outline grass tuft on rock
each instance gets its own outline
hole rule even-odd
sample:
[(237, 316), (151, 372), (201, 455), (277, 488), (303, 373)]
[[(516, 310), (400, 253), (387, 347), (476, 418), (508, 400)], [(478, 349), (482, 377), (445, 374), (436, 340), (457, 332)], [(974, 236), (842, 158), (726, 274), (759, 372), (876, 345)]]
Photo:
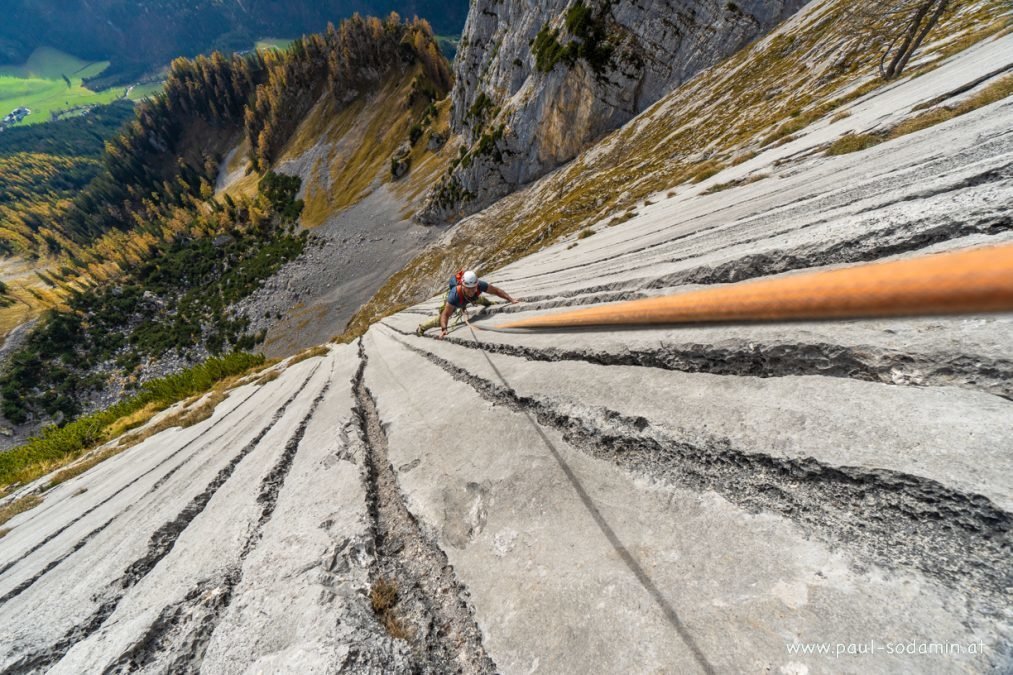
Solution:
[(707, 160), (694, 167), (690, 176), (691, 183), (699, 183), (715, 175), (725, 168), (724, 164), (716, 160)]
[(268, 383), (273, 381), (279, 378), (282, 372), (278, 370), (273, 370), (266, 373), (255, 380), (254, 383), (257, 386), (261, 386)]
[(311, 358), (315, 358), (325, 356), (329, 353), (329, 348), (325, 345), (319, 345), (302, 351), (289, 359), (287, 366), (291, 366)]
[[(20, 498), (0, 507), (0, 524), (4, 524), (17, 515), (33, 508), (41, 503), (42, 499), (37, 495), (32, 494)], [(10, 531), (7, 529), (5, 533)]]
[(407, 640), (410, 636), (409, 632), (397, 617), (394, 610), (398, 600), (398, 589), (395, 581), (381, 577), (373, 583), (369, 595), (372, 609), (390, 635), (397, 639)]
[(827, 150), (826, 154), (832, 156), (841, 155), (864, 150), (872, 147), (881, 143), (885, 140), (884, 136), (870, 133), (865, 133), (861, 134), (848, 134), (839, 138), (832, 143)]
[(937, 125), (1013, 95), (1013, 75), (1007, 75), (954, 105), (932, 108), (920, 114), (902, 121), (883, 133), (848, 134), (834, 141), (827, 150), (827, 155), (839, 155), (864, 150), (885, 141), (890, 140)]
[(981, 90), (977, 93), (952, 106), (945, 106), (931, 109), (921, 114), (903, 121), (890, 129), (889, 136), (892, 139), (942, 123), (959, 116), (963, 115), (1007, 97), (1013, 94), (1013, 75), (1007, 75)]
[(751, 184), (767, 178), (769, 174), (761, 173), (729, 181), (716, 184), (705, 190), (701, 194), (712, 194), (736, 187)]

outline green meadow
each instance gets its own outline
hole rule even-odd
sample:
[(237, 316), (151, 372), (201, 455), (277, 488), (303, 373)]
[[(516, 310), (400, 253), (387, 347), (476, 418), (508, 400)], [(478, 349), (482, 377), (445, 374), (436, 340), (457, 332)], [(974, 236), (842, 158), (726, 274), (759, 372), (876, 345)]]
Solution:
[(49, 47), (40, 47), (33, 52), (26, 63), (19, 65), (10, 65), (0, 66), (0, 74), (20, 78), (62, 79), (63, 75), (80, 79), (98, 74), (108, 66), (108, 62), (90, 62), (79, 59), (71, 55)]
[(457, 51), (459, 47), (460, 40), (460, 36), (437, 35), (436, 38), (437, 43), (445, 57), (449, 60), (453, 61), (455, 59)]
[(108, 62), (88, 62), (52, 48), (41, 47), (36, 49), (26, 63), (19, 65), (0, 66), (0, 119), (20, 106), (29, 108), (32, 112), (21, 124), (37, 124), (50, 121), (52, 113), (66, 111), (79, 106), (105, 104), (125, 96), (132, 100), (138, 100), (159, 90), (161, 85), (149, 84), (131, 88), (127, 95), (127, 88), (120, 87), (96, 92), (82, 85), (84, 79), (98, 75), (108, 67)]
[(255, 48), (259, 50), (268, 49), (273, 49), (284, 50), (288, 48), (294, 40), (290, 39), (265, 37), (256, 41)]

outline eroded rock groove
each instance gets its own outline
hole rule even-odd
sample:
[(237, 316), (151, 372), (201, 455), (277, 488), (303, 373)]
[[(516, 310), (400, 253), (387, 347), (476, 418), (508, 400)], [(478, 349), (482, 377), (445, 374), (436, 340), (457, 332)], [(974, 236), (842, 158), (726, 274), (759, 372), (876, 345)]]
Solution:
[[(774, 377), (819, 375), (902, 386), (956, 386), (1013, 400), (1013, 361), (956, 353), (917, 354), (860, 345), (848, 346), (825, 343), (784, 343), (768, 344), (753, 342), (719, 346), (709, 343), (647, 347), (613, 352), (590, 348), (532, 348), (519, 345), (490, 342), (477, 343), (472, 340), (449, 335), (444, 340), (455, 345), (542, 362), (577, 361), (606, 366), (637, 366), (682, 372), (767, 378)], [(404, 336), (412, 335), (385, 323), (385, 327)]]
[[(506, 313), (636, 299), (645, 296), (639, 291), (665, 289), (687, 285), (710, 285), (740, 282), (761, 277), (832, 265), (868, 262), (895, 255), (915, 252), (941, 243), (975, 235), (996, 236), (1013, 230), (1013, 219), (1002, 208), (969, 214), (961, 220), (935, 217), (907, 223), (900, 229), (894, 227), (869, 232), (855, 238), (836, 242), (828, 246), (808, 246), (749, 254), (715, 265), (699, 265), (658, 277), (640, 277), (582, 287), (558, 293), (526, 296), (523, 307), (504, 307), (497, 310)], [(671, 264), (697, 259), (720, 252), (726, 245), (715, 247), (653, 262)], [(812, 224), (735, 241), (737, 245), (759, 243), (787, 233), (796, 233), (812, 226)], [(657, 246), (699, 235), (701, 231), (674, 238)], [(606, 263), (614, 258), (594, 260), (586, 265)]]
[(392, 467), (387, 456), (387, 439), (371, 393), (364, 384), (364, 372), (367, 361), (364, 347), (360, 341), (360, 365), (352, 383), (361, 435), (366, 446), (365, 461), (368, 506), (373, 522), (376, 553), (375, 568), (370, 575), (374, 584), (381, 579), (395, 583), (397, 590), (396, 617), (404, 628), (416, 662), (414, 667), (421, 673), (494, 673), (497, 669), (483, 647), (481, 632), (466, 601), (467, 592), (459, 582), (444, 552), (422, 530), (419, 524), (406, 507)]
[(793, 271), (833, 265), (869, 262), (890, 256), (918, 251), (940, 243), (978, 234), (993, 236), (1009, 231), (1013, 226), (1013, 218), (1000, 212), (960, 221), (948, 220), (922, 229), (906, 228), (905, 236), (898, 238), (896, 230), (876, 231), (851, 240), (843, 241), (828, 247), (806, 247), (749, 255), (715, 266), (704, 266), (661, 277), (643, 287), (657, 289), (689, 284), (707, 285), (736, 282)]
[(3, 673), (26, 673), (46, 668), (61, 660), (74, 645), (86, 639), (100, 629), (106, 620), (116, 609), (128, 590), (142, 579), (171, 551), (180, 535), (196, 516), (200, 514), (217, 491), (231, 476), (237, 466), (257, 445), (264, 436), (276, 425), (292, 402), (300, 395), (312, 378), (318, 365), (275, 413), (272, 418), (250, 442), (246, 444), (200, 493), (193, 498), (174, 519), (161, 526), (151, 537), (146, 554), (129, 565), (122, 576), (97, 595), (102, 600), (100, 606), (89, 618), (71, 629), (55, 643), (42, 649), (24, 655), (12, 663)]
[(157, 662), (162, 655), (168, 655), (167, 671), (174, 673), (199, 673), (212, 636), (231, 602), (237, 586), (242, 581), (244, 563), (249, 554), (262, 539), (265, 525), (269, 522), (277, 504), (278, 495), (290, 470), (309, 423), (330, 387), (329, 378), (291, 436), (271, 470), (261, 481), (257, 502), (262, 508), (257, 522), (244, 543), (237, 560), (226, 568), (222, 576), (201, 581), (186, 596), (182, 602), (163, 609), (159, 617), (140, 640), (113, 664), (111, 671), (136, 671)]
[(703, 446), (667, 436), (644, 418), (630, 418), (609, 409), (571, 408), (552, 400), (518, 394), (514, 390), (475, 375), (434, 354), (402, 342), (405, 347), (471, 387), (487, 401), (534, 415), (540, 424), (558, 430), (571, 445), (598, 458), (608, 460), (633, 473), (694, 490), (714, 490), (733, 503), (752, 511), (775, 512), (805, 527), (830, 544), (851, 549), (859, 558), (890, 568), (912, 568), (961, 590), (985, 612), (1000, 612), (1011, 600), (1007, 569), (1013, 546), (1013, 515), (1002, 510), (982, 495), (961, 493), (927, 478), (886, 470), (831, 466), (811, 458), (789, 458), (739, 451), (726, 440), (716, 438)]
[[(162, 467), (217, 427), (209, 425), (206, 429), (176, 450), (150, 469), (144, 472), (125, 484), (109, 496), (85, 511), (46, 537), (23, 554), (0, 569), (0, 576), (31, 555), (84, 518), (103, 506), (140, 480)], [(79, 550), (123, 513), (123, 512), (112, 517), (99, 527), (91, 531), (75, 544), (67, 553), (52, 561), (40, 572), (7, 594), (0, 598), (0, 607), (25, 590), (71, 555)], [(190, 460), (188, 458), (164, 474), (145, 494), (150, 494), (156, 490)], [(205, 448), (217, 441), (247, 419), (253, 413), (252, 408), (242, 416), (235, 424), (206, 443), (201, 449)], [(221, 417), (219, 424), (223, 423), (233, 412), (243, 406), (259, 390), (255, 390)]]

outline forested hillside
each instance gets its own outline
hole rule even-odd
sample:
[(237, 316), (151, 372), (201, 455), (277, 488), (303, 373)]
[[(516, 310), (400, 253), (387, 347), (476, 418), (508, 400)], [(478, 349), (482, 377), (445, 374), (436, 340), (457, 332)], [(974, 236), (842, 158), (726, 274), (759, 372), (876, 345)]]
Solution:
[[(225, 57), (220, 53), (173, 61), (162, 93), (137, 105), (136, 118), (119, 134), (108, 140), (100, 169), (94, 163), (61, 178), (79, 192), (70, 202), (54, 202), (54, 197), (68, 196), (67, 190), (36, 195), (46, 208), (9, 208), (0, 221), (0, 248), (8, 252), (68, 253), (87, 264), (95, 259), (82, 249), (109, 231), (157, 234), (157, 222), (172, 208), (188, 205), (190, 199), (208, 197), (223, 155), (246, 132), (258, 171), (266, 171), (303, 116), (326, 89), (343, 106), (380, 81), (391, 67), (419, 62), (424, 68), (423, 88), (433, 96), (450, 88), (451, 74), (426, 21), (403, 23), (394, 13), (387, 19), (354, 17), (323, 33), (296, 39), (287, 51), (257, 51), (244, 56)], [(38, 181), (57, 180), (52, 170), (32, 165), (28, 172), (41, 174)]]
[[(118, 390), (146, 375), (142, 367), (176, 352), (186, 362), (234, 349), (252, 349), (259, 337), (246, 333), (247, 323), (227, 315), (229, 305), (247, 294), (282, 265), (302, 252), (307, 237), (294, 234), (288, 226), (297, 218), (302, 205), (294, 199), (300, 183), (269, 173), (261, 182), (260, 195), (243, 201), (205, 202), (205, 213), (194, 212), (177, 239), (159, 244), (146, 260), (119, 278), (115, 283), (69, 294), (66, 309), (51, 311), (31, 334), (24, 347), (15, 352), (0, 379), (3, 415), (17, 425), (34, 415), (69, 420), (80, 413), (88, 395), (111, 386)], [(226, 233), (213, 239), (213, 233)]]
[(63, 212), (61, 206), (100, 173), (106, 140), (117, 134), (122, 126), (133, 117), (133, 105), (127, 101), (94, 109), (89, 115), (50, 123), (44, 127), (36, 126), (17, 127), (0, 134), (0, 250), (8, 254), (17, 249), (32, 249), (35, 235), (46, 221)]
[(444, 96), (451, 87), (452, 78), (446, 61), (441, 55), (426, 20), (415, 20), (405, 32), (394, 19), (382, 21), (372, 16), (365, 20), (344, 21), (338, 29), (331, 25), (326, 33), (308, 36), (294, 43), (289, 57), (272, 68), (266, 86), (258, 88), (256, 98), (246, 110), (245, 127), (252, 148), (251, 159), (255, 168), (262, 171), (271, 165), (300, 122), (318, 100), (325, 88), (329, 88), (338, 103), (345, 104), (378, 83), (389, 69), (399, 63), (420, 62), (424, 75), (422, 89), (429, 91), (429, 100)]
[(101, 171), (93, 172), (93, 179), (72, 186), (78, 192), (70, 202), (47, 203), (45, 216), (30, 208), (8, 213), (0, 224), (0, 245), (9, 252), (17, 250), (54, 254), (61, 252), (80, 253), (80, 248), (110, 229), (130, 230), (147, 229), (171, 205), (185, 205), (187, 196), (199, 196), (202, 177), (213, 175), (216, 169), (214, 153), (239, 129), (243, 106), (259, 80), (264, 78), (267, 66), (263, 53), (255, 52), (251, 56), (226, 58), (218, 54), (174, 61), (162, 94), (139, 104), (134, 121), (106, 142)]
[(55, 46), (82, 58), (112, 61), (111, 65), (94, 84), (100, 86), (127, 83), (179, 56), (190, 56), (215, 50), (229, 51), (250, 49), (256, 40), (264, 36), (292, 37), (324, 30), (329, 21), (337, 21), (354, 13), (381, 15), (394, 11), (408, 17), (415, 15), (427, 17), (440, 35), (459, 35), (464, 24), (469, 4), (461, 0), (440, 3), (433, 0), (385, 0), (367, 3), (360, 0), (289, 1), (271, 0), (220, 0), (216, 2), (197, 2), (185, 0), (14, 0), (5, 4), (0, 29), (0, 62), (21, 63), (38, 46)]
[[(229, 310), (287, 262), (301, 254), (307, 241), (291, 231), (302, 209), (299, 179), (270, 172), (274, 161), (308, 109), (324, 97), (336, 112), (396, 76), (414, 93), (404, 103), (408, 115), (450, 90), (451, 73), (427, 22), (420, 20), (404, 22), (394, 13), (385, 19), (353, 17), (323, 34), (297, 39), (287, 51), (263, 51), (226, 57), (220, 53), (173, 61), (163, 92), (137, 105), (134, 120), (105, 142), (105, 152), (59, 166), (57, 160), (28, 167), (37, 185), (49, 185), (43, 214), (32, 208), (10, 211), (0, 227), (3, 248), (58, 261), (39, 276), (65, 302), (46, 315), (7, 362), (0, 380), (5, 418), (14, 424), (70, 420), (82, 411), (113, 400), (134, 382), (173, 370), (213, 354), (254, 347), (264, 336), (247, 331), (249, 322)], [(213, 184), (225, 154), (244, 138), (251, 149), (253, 193), (216, 196)], [(60, 168), (93, 173), (70, 187)], [(31, 199), (31, 185), (16, 193)]]

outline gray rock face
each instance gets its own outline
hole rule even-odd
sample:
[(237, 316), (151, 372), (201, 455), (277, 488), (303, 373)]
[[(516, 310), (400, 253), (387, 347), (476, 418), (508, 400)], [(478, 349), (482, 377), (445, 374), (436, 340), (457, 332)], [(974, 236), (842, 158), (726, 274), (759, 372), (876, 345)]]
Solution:
[[(682, 291), (695, 286), (1013, 241), (1006, 205), (1013, 199), (1013, 137), (1008, 130), (1013, 100), (1006, 99), (927, 130), (846, 155), (809, 157), (769, 178), (706, 195), (687, 191), (645, 206), (627, 221), (490, 271), (489, 279), (523, 301), (474, 313), (441, 341), (413, 330), (443, 304), (440, 295), (375, 323), (357, 345), (334, 346), (325, 356), (274, 366), (278, 377), (239, 385), (202, 423), (166, 430), (42, 494), (43, 503), (10, 519), (0, 543), (0, 672), (402, 673), (806, 673), (1013, 672), (1009, 563), (1013, 529), (1013, 315), (996, 315), (535, 332), (481, 330), (546, 311)], [(952, 64), (882, 92), (904, 108), (978, 75), (1010, 47), (997, 41), (966, 65)], [(382, 579), (397, 586), (390, 615), (377, 615), (372, 595)], [(851, 120), (885, 112), (883, 97), (856, 105)], [(48, 476), (7, 497), (8, 501), (48, 483)], [(772, 150), (750, 161), (773, 162)]]
[(539, 177), (573, 157), (595, 139), (629, 121), (669, 91), (766, 32), (805, 4), (804, 0), (760, 0), (736, 3), (713, 0), (660, 0), (643, 4), (625, 0), (609, 4), (579, 0), (545, 0), (538, 2), (479, 0), (470, 12), (455, 65), (452, 126), (470, 148), (450, 174), (434, 187), (418, 217), (424, 222), (438, 222), (475, 212), (522, 184)]
[(427, 144), (427, 149), (432, 152), (437, 152), (444, 146), (447, 140), (447, 135), (436, 132), (431, 132)]
[(411, 146), (405, 141), (395, 152), (391, 159), (391, 174), (396, 179), (403, 177), (408, 171), (410, 167), (410, 163), (409, 158), (411, 150)]

